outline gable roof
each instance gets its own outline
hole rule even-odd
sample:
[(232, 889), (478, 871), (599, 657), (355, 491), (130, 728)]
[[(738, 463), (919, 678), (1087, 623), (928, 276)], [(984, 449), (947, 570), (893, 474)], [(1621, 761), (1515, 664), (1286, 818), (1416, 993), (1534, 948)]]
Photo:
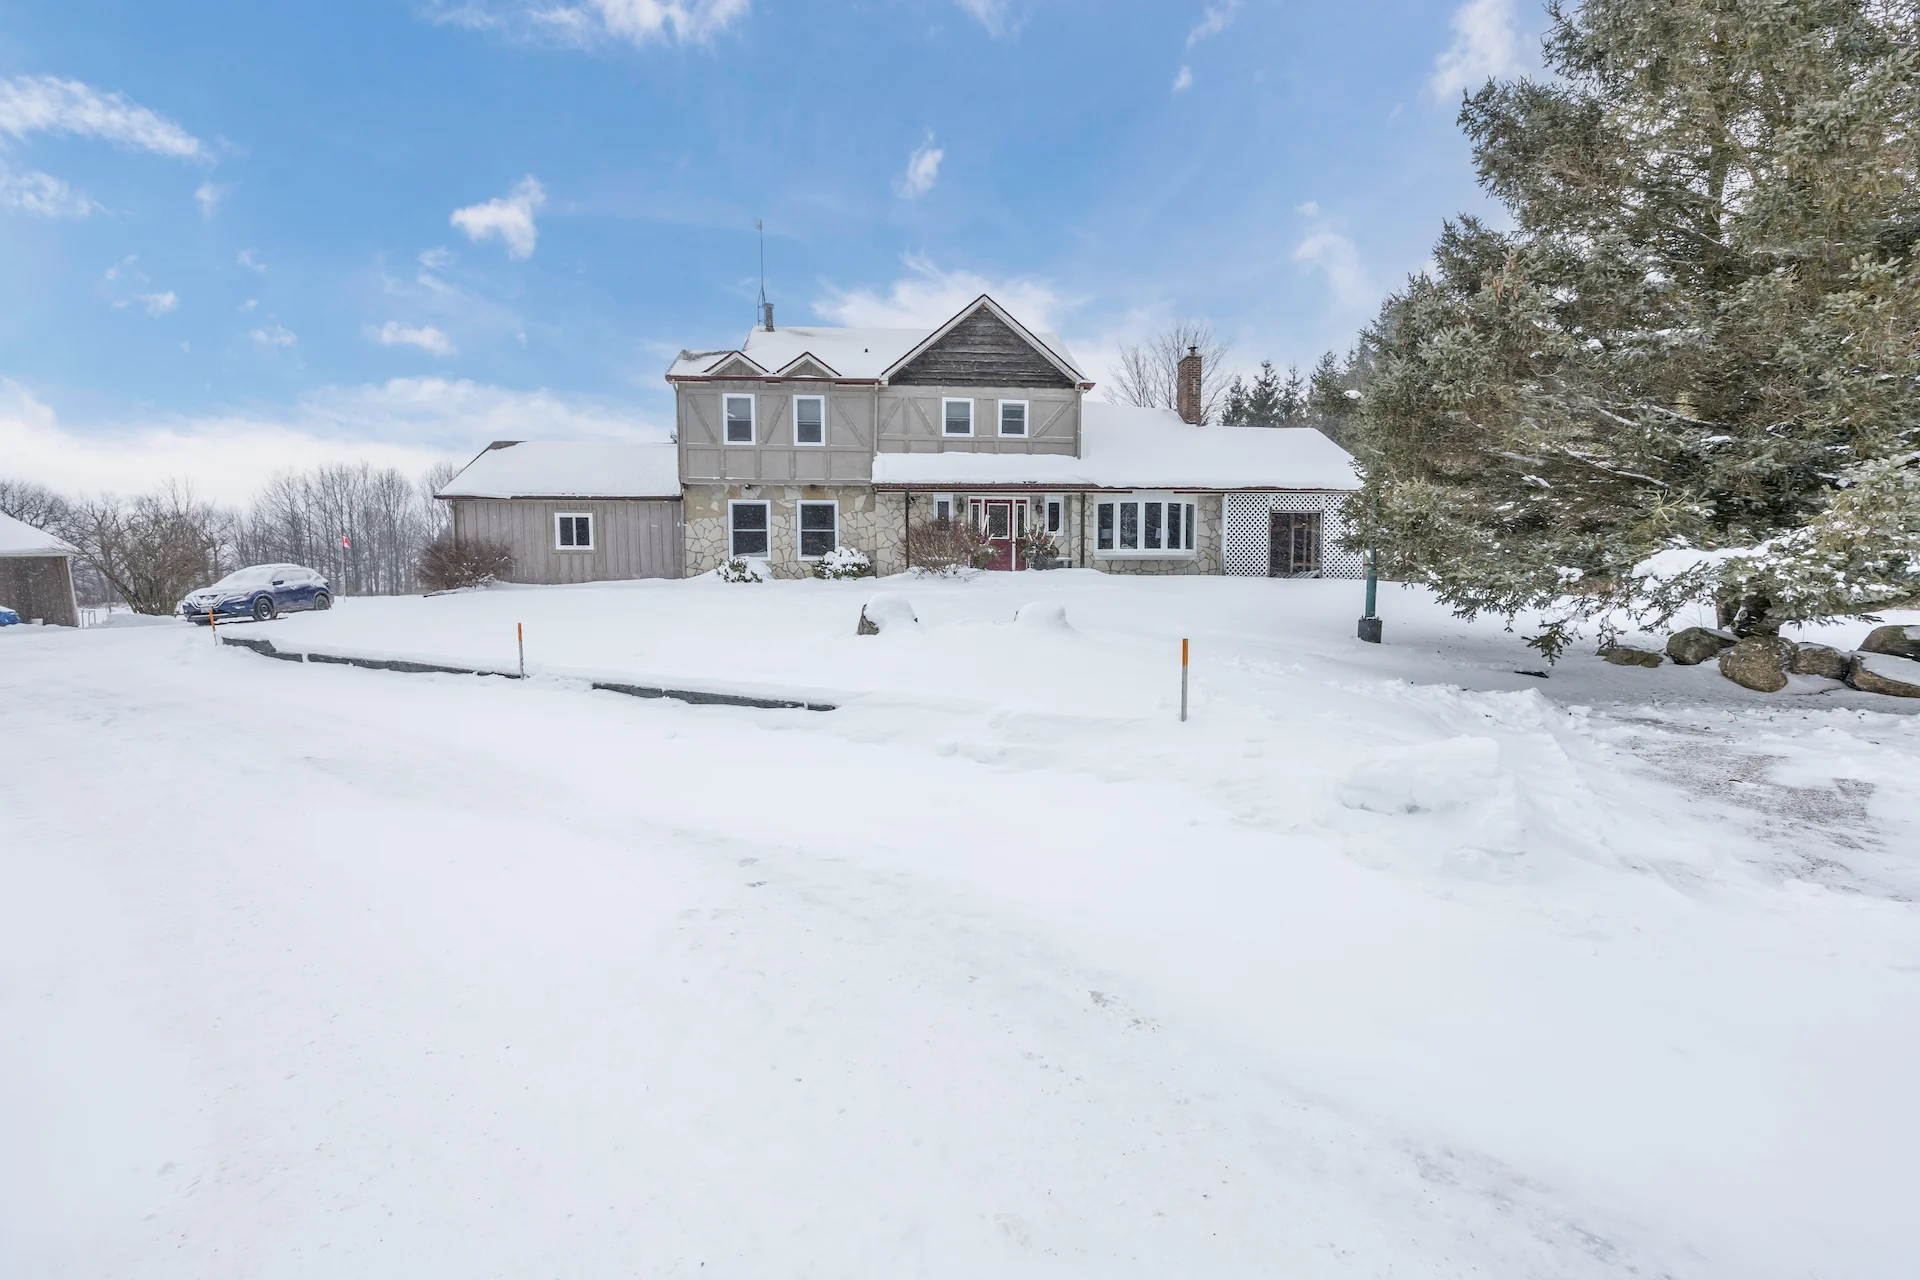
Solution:
[(677, 446), (667, 442), (590, 442), (502, 441), (492, 444), (436, 493), (437, 498), (495, 498), (678, 499), (681, 495)]
[(1359, 475), (1351, 455), (1315, 428), (1192, 427), (1171, 410), (1117, 405), (1087, 400), (1082, 405), (1082, 455), (970, 452), (880, 453), (874, 459), (874, 484), (923, 486), (1024, 485), (1139, 490), (1206, 490), (1285, 489), (1350, 491), (1359, 488)]
[[(739, 348), (720, 350), (683, 350), (666, 373), (668, 380), (713, 377), (728, 356), (743, 356), (763, 370), (783, 370), (807, 356), (833, 371), (834, 378), (857, 381), (884, 381), (890, 371), (960, 323), (984, 304), (1074, 381), (1090, 385), (1075, 365), (1057, 334), (1030, 330), (1016, 322), (987, 295), (981, 295), (937, 328), (860, 328), (829, 326), (780, 326), (770, 331), (759, 325), (749, 330)], [(754, 376), (779, 376), (762, 372)]]
[(1053, 344), (1027, 328), (1003, 309), (988, 295), (982, 294), (896, 359), (881, 375), (888, 378), (905, 369), (978, 311), (987, 310), (1033, 348), (1071, 382), (1092, 385), (1073, 364), (1053, 348), (1059, 339), (1053, 337)]
[(68, 557), (79, 554), (77, 548), (55, 536), (0, 512), (0, 556), (11, 557), (56, 556)]

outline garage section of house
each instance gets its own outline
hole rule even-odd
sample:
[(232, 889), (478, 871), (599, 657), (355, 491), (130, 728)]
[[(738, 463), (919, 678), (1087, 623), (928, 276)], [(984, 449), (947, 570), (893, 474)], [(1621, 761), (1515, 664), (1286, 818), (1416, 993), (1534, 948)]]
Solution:
[(512, 557), (511, 582), (553, 584), (683, 576), (683, 519), (676, 447), (670, 443), (562, 442), (499, 441), (491, 445), (437, 492), (436, 497), (450, 505), (456, 542), (485, 542), (504, 546)]
[(79, 551), (61, 539), (0, 512), (0, 606), (12, 609), (24, 620), (64, 626), (78, 626), (79, 622), (71, 570), (71, 558)]

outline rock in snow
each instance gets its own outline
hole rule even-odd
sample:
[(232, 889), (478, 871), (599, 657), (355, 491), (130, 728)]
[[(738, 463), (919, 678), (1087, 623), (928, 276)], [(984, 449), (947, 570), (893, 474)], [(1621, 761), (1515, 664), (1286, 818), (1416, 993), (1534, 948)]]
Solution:
[(1920, 698), (1920, 663), (1878, 653), (1860, 652), (1853, 654), (1847, 680), (1856, 689), (1899, 697)]
[(1830, 646), (1818, 644), (1801, 644), (1795, 650), (1790, 661), (1789, 670), (1795, 674), (1815, 676), (1836, 680), (1846, 680), (1850, 666), (1848, 655)]
[(1606, 662), (1616, 665), (1655, 668), (1663, 663), (1662, 655), (1651, 651), (1625, 646), (1613, 646), (1601, 651), (1600, 655)]
[(872, 597), (863, 605), (857, 629), (858, 635), (876, 635), (892, 627), (917, 625), (918, 619), (911, 602), (903, 596), (890, 593), (881, 593)]
[(1920, 659), (1920, 626), (1887, 625), (1874, 629), (1859, 646), (1859, 650), (1864, 653), (1886, 654), (1909, 659)]
[(1719, 654), (1736, 643), (1736, 638), (1725, 632), (1699, 627), (1689, 627), (1669, 637), (1666, 644), (1666, 653), (1677, 665), (1696, 665)]
[(1738, 642), (1719, 657), (1719, 667), (1722, 675), (1747, 688), (1762, 692), (1776, 692), (1785, 688), (1795, 646), (1792, 642), (1776, 636), (1752, 636)]

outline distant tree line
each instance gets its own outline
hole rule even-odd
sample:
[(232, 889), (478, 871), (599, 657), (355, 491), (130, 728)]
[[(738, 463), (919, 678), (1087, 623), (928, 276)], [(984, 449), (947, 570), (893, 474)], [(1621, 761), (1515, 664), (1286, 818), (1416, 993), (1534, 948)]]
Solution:
[(338, 595), (402, 594), (419, 589), (418, 566), (423, 549), (446, 529), (446, 512), (431, 496), (457, 469), (441, 463), (414, 480), (397, 470), (363, 462), (322, 466), (275, 475), (246, 506), (229, 507), (201, 500), (186, 483), (170, 481), (143, 495), (68, 496), (34, 482), (0, 477), (0, 511), (66, 540), (80, 552), (75, 568), (75, 591), (86, 605), (122, 602), (141, 613), (169, 614), (185, 594), (239, 567), (264, 563), (295, 563), (321, 571)]

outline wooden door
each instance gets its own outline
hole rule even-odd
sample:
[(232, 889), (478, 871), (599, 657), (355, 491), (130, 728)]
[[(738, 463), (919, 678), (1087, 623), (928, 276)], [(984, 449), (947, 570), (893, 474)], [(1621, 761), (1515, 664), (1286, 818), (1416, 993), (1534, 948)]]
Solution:
[(988, 501), (985, 505), (985, 539), (994, 552), (994, 557), (987, 567), (994, 570), (1011, 571), (1015, 564), (1013, 517), (1013, 503), (1006, 501)]
[(1271, 512), (1270, 517), (1270, 546), (1269, 577), (1301, 577), (1316, 574), (1320, 569), (1320, 512)]

